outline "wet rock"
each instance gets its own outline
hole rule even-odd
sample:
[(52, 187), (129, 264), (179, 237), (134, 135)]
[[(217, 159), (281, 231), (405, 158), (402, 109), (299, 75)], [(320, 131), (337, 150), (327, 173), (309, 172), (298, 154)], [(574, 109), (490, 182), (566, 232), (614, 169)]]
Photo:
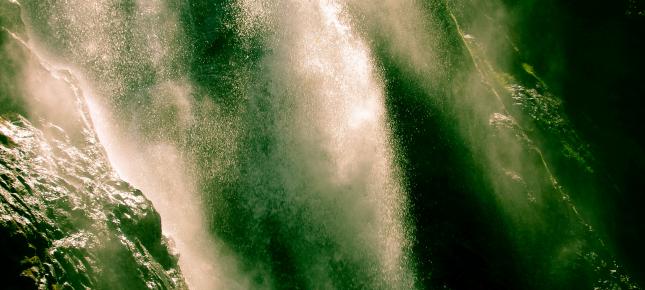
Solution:
[(40, 130), (23, 117), (17, 116), (10, 120), (0, 117), (0, 256), (3, 262), (3, 269), (0, 273), (3, 289), (185, 289), (186, 285), (177, 264), (177, 258), (171, 254), (166, 241), (161, 232), (161, 221), (159, 215), (141, 192), (120, 179), (109, 165), (105, 154), (94, 134), (89, 130), (84, 133), (87, 142), (81, 143), (72, 143), (64, 131), (52, 124), (44, 122)]

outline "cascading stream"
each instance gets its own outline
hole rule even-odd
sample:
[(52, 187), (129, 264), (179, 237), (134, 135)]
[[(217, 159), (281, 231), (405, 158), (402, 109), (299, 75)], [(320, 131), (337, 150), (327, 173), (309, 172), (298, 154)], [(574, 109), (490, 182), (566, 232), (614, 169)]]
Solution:
[[(152, 233), (136, 222), (119, 224), (121, 243), (135, 249), (107, 263), (143, 266), (152, 277), (133, 277), (138, 284), (183, 287), (182, 274), (190, 289), (572, 289), (638, 289), (612, 252), (611, 239), (596, 231), (592, 205), (619, 191), (610, 174), (601, 172), (590, 149), (568, 118), (562, 101), (548, 88), (557, 78), (541, 77), (528, 60), (552, 60), (533, 51), (535, 44), (515, 43), (524, 30), (512, 26), (536, 6), (535, 1), (419, 0), (239, 0), (233, 1), (179, 0), (7, 0), (0, 5), (14, 10), (0, 11), (0, 62), (14, 71), (0, 77), (0, 103), (8, 102), (0, 111), (42, 120), (70, 141), (95, 143), (94, 130), (113, 168), (125, 182), (115, 182), (134, 197), (142, 191), (161, 216), (162, 230), (178, 257), (180, 272), (159, 231), (159, 216), (148, 206), (141, 218)], [(34, 269), (45, 266), (39, 259), (58, 260), (42, 250), (39, 257), (16, 257), (17, 283), (29, 276), (42, 285), (61, 282), (50, 277), (38, 280)], [(91, 282), (74, 280), (75, 286), (142, 274), (110, 269), (105, 273), (64, 277), (109, 277)], [(122, 203), (101, 217), (114, 224), (130, 218)], [(5, 156), (17, 156), (10, 134), (0, 136)], [(38, 132), (38, 122), (22, 122), (28, 132)], [(16, 237), (9, 221), (0, 228), (17, 241)], [(632, 0), (627, 18), (641, 15)], [(0, 115), (9, 133), (21, 131)], [(70, 226), (68, 237), (84, 236)], [(24, 270), (26, 261), (39, 267)], [(63, 225), (67, 220), (50, 212)], [(608, 205), (604, 217), (614, 213)], [(10, 193), (17, 187), (3, 185)]]
[[(340, 261), (353, 264), (355, 268), (367, 273), (351, 272), (361, 278), (353, 287), (360, 285), (371, 287), (386, 285), (393, 288), (412, 287), (414, 282), (411, 265), (406, 262), (409, 243), (407, 239), (408, 230), (404, 218), (405, 198), (400, 187), (385, 115), (383, 86), (368, 47), (354, 29), (343, 4), (332, 1), (317, 1), (306, 3), (295, 1), (279, 1), (269, 5), (260, 1), (241, 1), (242, 21), (242, 36), (260, 32), (269, 53), (260, 61), (261, 68), (249, 97), (253, 100), (269, 100), (269, 118), (275, 118), (270, 128), (276, 138), (267, 168), (260, 168), (267, 171), (277, 171), (276, 181), (270, 181), (268, 188), (280, 188), (280, 195), (273, 192), (259, 192), (262, 200), (282, 199), (287, 210), (297, 211), (299, 206), (306, 208), (305, 220), (306, 226), (322, 234), (300, 242), (305, 251), (292, 253), (296, 257), (294, 262), (304, 269), (305, 286), (325, 285), (343, 288), (335, 268)], [(281, 213), (278, 218), (288, 225), (294, 216)], [(332, 252), (321, 251), (319, 243), (332, 243)], [(285, 235), (290, 236), (301, 230), (290, 228)], [(336, 261), (327, 261), (329, 255), (338, 257)], [(258, 207), (264, 208), (272, 206), (260, 203)], [(255, 152), (261, 160), (261, 153)]]
[[(185, 62), (189, 58), (189, 37), (182, 33), (179, 13), (173, 9), (185, 7), (180, 1), (114, 1), (101, 3), (78, 1), (54, 3), (23, 0), (22, 4), (33, 47), (40, 47), (46, 57), (73, 68), (84, 82), (87, 101), (95, 127), (113, 165), (122, 177), (146, 193), (162, 216), (163, 230), (174, 242), (180, 256), (179, 263), (191, 289), (272, 288), (287, 285), (311, 287), (369, 287), (408, 288), (415, 284), (412, 266), (408, 261), (410, 227), (405, 222), (405, 197), (400, 186), (385, 114), (383, 85), (367, 45), (356, 32), (343, 4), (332, 1), (297, 2), (285, 1), (268, 6), (260, 2), (242, 1), (236, 4), (240, 39), (262, 39), (254, 44), (266, 52), (253, 64), (262, 73), (252, 73), (236, 90), (249, 102), (231, 106), (212, 97), (228, 92), (215, 92), (200, 88), (191, 82)], [(276, 248), (284, 249), (295, 269), (288, 271), (275, 266), (282, 257), (272, 256)], [(252, 133), (271, 139), (269, 153), (256, 149)], [(226, 234), (238, 222), (245, 224), (234, 239)], [(267, 126), (255, 114), (263, 114), (274, 121)], [(238, 245), (238, 241), (248, 241), (252, 249)], [(283, 278), (292, 271), (296, 278)], [(295, 14), (288, 16), (282, 13), (285, 9)]]
[[(164, 233), (170, 237), (180, 255), (179, 263), (191, 289), (237, 288), (244, 280), (226, 273), (236, 270), (234, 259), (220, 255), (221, 245), (217, 244), (207, 227), (196, 178), (190, 174), (196, 170), (190, 160), (190, 152), (181, 152), (181, 139), (168, 136), (173, 132), (186, 134), (192, 120), (190, 85), (182, 77), (176, 58), (180, 57), (181, 47), (175, 43), (180, 37), (176, 16), (170, 7), (171, 3), (144, 1), (130, 3), (126, 1), (97, 2), (75, 1), (60, 3), (46, 3), (35, 1), (22, 1), (22, 5), (34, 47), (43, 47), (41, 54), (54, 60), (61, 66), (75, 67), (80, 79), (85, 79), (84, 91), (95, 128), (113, 166), (123, 178), (146, 193), (162, 216)], [(153, 78), (142, 86), (141, 79), (147, 76)], [(58, 33), (47, 35), (49, 29), (56, 29)], [(54, 99), (59, 96), (44, 94)], [(151, 128), (158, 128), (151, 133)]]

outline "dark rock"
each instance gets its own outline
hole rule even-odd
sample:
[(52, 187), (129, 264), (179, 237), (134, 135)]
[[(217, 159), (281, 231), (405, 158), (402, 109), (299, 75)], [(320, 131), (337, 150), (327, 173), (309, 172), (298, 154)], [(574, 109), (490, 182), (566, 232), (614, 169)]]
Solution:
[(0, 255), (4, 263), (0, 276), (4, 289), (83, 289), (87, 287), (94, 289), (182, 289), (187, 288), (177, 265), (177, 258), (172, 255), (162, 234), (160, 216), (141, 192), (120, 179), (112, 169), (93, 134), (86, 134), (87, 141), (84, 145), (72, 144), (63, 130), (55, 134), (42, 133), (56, 126), (45, 123), (42, 131), (23, 118), (18, 117), (12, 122), (0, 117), (0, 221)]

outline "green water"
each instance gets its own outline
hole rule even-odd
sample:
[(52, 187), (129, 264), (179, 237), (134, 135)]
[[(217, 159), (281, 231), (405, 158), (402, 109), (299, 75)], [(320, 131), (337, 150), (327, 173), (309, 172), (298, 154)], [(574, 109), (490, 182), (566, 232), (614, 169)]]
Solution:
[[(614, 109), (601, 110), (603, 93), (626, 85), (622, 100), (628, 101), (639, 92), (638, 77), (582, 85), (603, 70), (626, 75), (643, 60), (631, 41), (641, 29), (640, 2), (571, 5), (554, 1), (358, 1), (189, 1), (177, 0), (155, 1), (23, 1), (2, 6), (21, 11), (24, 32), (16, 20), (2, 14), (4, 52), (0, 59), (10, 77), (1, 77), (3, 111), (33, 113), (43, 109), (20, 98), (8, 80), (26, 78), (31, 72), (22, 55), (11, 53), (21, 38), (41, 58), (72, 71), (79, 80), (97, 133), (120, 176), (142, 190), (160, 212), (164, 232), (174, 240), (183, 272), (191, 289), (638, 289), (643, 253), (638, 245), (637, 205), (625, 209), (623, 216), (617, 208), (637, 201), (638, 183), (625, 174), (643, 174), (643, 151), (636, 137), (637, 127), (624, 127), (619, 112), (635, 115), (639, 112), (620, 102)], [(56, 90), (25, 80), (17, 85), (19, 90), (56, 97)], [(608, 53), (605, 59), (586, 69), (584, 53)], [(613, 36), (613, 43), (594, 42), (592, 35)], [(593, 29), (584, 25), (594, 17), (604, 24)], [(603, 141), (608, 134), (623, 146)], [(615, 160), (632, 159), (632, 166)]]

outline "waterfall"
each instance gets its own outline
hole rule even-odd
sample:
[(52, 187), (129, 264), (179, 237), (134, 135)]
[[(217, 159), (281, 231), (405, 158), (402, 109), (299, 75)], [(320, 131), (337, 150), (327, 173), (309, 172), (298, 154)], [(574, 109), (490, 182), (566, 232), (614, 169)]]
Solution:
[[(626, 171), (619, 161), (595, 159), (604, 140), (586, 143), (592, 126), (584, 111), (578, 116), (566, 100), (580, 102), (567, 79), (577, 67), (562, 60), (581, 45), (562, 42), (574, 32), (546, 23), (544, 44), (528, 35), (541, 20), (530, 11), (548, 11), (532, 1), (370, 0), (102, 0), (8, 0), (0, 5), (14, 10), (0, 11), (0, 64), (5, 64), (10, 74), (0, 76), (0, 113), (11, 112), (47, 120), (76, 142), (85, 142), (87, 134), (97, 137), (119, 179), (141, 190), (161, 216), (162, 238), (159, 234), (159, 219), (149, 218), (156, 241), (164, 249), (165, 269), (147, 263), (150, 272), (168, 276), (145, 280), (183, 287), (182, 274), (189, 289), (569, 289), (573, 287), (601, 289), (638, 288), (622, 264), (625, 260), (639, 270), (637, 258), (615, 256), (615, 249), (634, 241), (612, 235), (612, 206), (601, 204), (615, 194), (625, 197), (619, 186), (630, 184), (602, 167), (607, 164)], [(551, 19), (555, 23), (569, 23), (569, 17), (585, 13), (551, 0), (547, 6), (563, 9)], [(642, 16), (639, 6), (630, 0), (628, 11), (615, 18), (627, 22)], [(17, 156), (10, 136), (1, 136), (3, 150)], [(181, 274), (167, 250), (167, 243), (177, 256)], [(13, 128), (8, 118), (0, 116), (5, 128)], [(142, 246), (131, 253), (149, 252)], [(635, 162), (641, 152), (632, 148)]]
[[(287, 238), (296, 240), (305, 251), (292, 253), (295, 263), (305, 270), (305, 284), (312, 288), (318, 285), (341, 286), (333, 268), (340, 261), (354, 264), (365, 273), (354, 272), (363, 280), (355, 285), (386, 285), (393, 288), (410, 288), (414, 282), (410, 266), (406, 261), (409, 228), (405, 223), (405, 201), (393, 156), (394, 149), (385, 112), (385, 94), (382, 81), (368, 46), (354, 27), (344, 5), (333, 1), (316, 1), (304, 3), (297, 1), (283, 1), (268, 5), (262, 1), (242, 1), (240, 5), (243, 17), (242, 29), (245, 34), (264, 33), (260, 36), (268, 53), (259, 62), (259, 71), (249, 96), (258, 115), (265, 117), (259, 122), (272, 122), (269, 126), (252, 121), (252, 128), (268, 128), (273, 134), (269, 152), (252, 152), (257, 158), (250, 161), (251, 178), (270, 171), (276, 177), (265, 185), (270, 191), (256, 189), (261, 200), (256, 206), (258, 211), (278, 211)], [(304, 226), (322, 234), (304, 239), (296, 234), (299, 229), (291, 223), (298, 217)], [(331, 252), (321, 249), (322, 243), (332, 243)], [(306, 212), (293, 217), (291, 211), (297, 212), (299, 208), (305, 208)], [(286, 208), (274, 209), (273, 201)], [(255, 161), (268, 158), (260, 167)], [(247, 180), (252, 184), (257, 184), (258, 180)], [(336, 256), (335, 260), (329, 261), (329, 256)]]
[[(243, 280), (228, 273), (236, 271), (234, 257), (223, 254), (224, 246), (218, 243), (208, 228), (197, 178), (191, 173), (198, 169), (191, 162), (191, 153), (181, 151), (190, 149), (181, 146), (183, 134), (189, 134), (190, 126), (208, 126), (203, 123), (195, 124), (190, 84), (184, 80), (176, 59), (180, 57), (182, 44), (174, 44), (181, 38), (175, 13), (169, 3), (145, 1), (130, 4), (126, 1), (99, 2), (75, 1), (60, 3), (49, 3), (22, 1), (23, 13), (27, 15), (32, 46), (40, 48), (41, 54), (63, 66), (75, 69), (78, 78), (83, 80), (89, 110), (98, 135), (112, 164), (121, 177), (146, 193), (162, 216), (163, 231), (171, 240), (180, 256), (179, 263), (191, 289), (236, 288), (243, 284)], [(46, 36), (48, 29), (56, 29), (57, 33)], [(154, 79), (142, 85), (142, 77)], [(55, 99), (62, 97), (46, 93)], [(212, 135), (227, 132), (208, 132)], [(158, 130), (151, 133), (153, 127)]]
[[(408, 261), (410, 227), (405, 220), (406, 201), (393, 155), (396, 149), (391, 139), (385, 110), (383, 82), (367, 43), (355, 28), (344, 4), (331, 1), (304, 3), (293, 1), (276, 2), (270, 6), (261, 2), (241, 1), (230, 7), (236, 11), (239, 38), (263, 51), (262, 56), (240, 67), (235, 92), (211, 91), (191, 82), (187, 63), (190, 59), (189, 37), (182, 29), (180, 8), (188, 8), (182, 1), (116, 1), (100, 2), (70, 1), (58, 3), (22, 1), (32, 44), (50, 58), (75, 70), (86, 85), (88, 106), (99, 137), (114, 167), (122, 177), (147, 194), (160, 213), (164, 232), (176, 245), (180, 265), (190, 287), (194, 289), (237, 288), (272, 288), (281, 285), (348, 287), (387, 285), (391, 288), (408, 288), (414, 285), (412, 265)], [(282, 259), (295, 266), (298, 277), (288, 278), (276, 264)], [(220, 101), (216, 96), (229, 93), (242, 95), (234, 106)], [(284, 257), (275, 257), (273, 251), (285, 251)], [(258, 70), (250, 74), (246, 69), (251, 66)], [(259, 145), (257, 135), (267, 139)]]

